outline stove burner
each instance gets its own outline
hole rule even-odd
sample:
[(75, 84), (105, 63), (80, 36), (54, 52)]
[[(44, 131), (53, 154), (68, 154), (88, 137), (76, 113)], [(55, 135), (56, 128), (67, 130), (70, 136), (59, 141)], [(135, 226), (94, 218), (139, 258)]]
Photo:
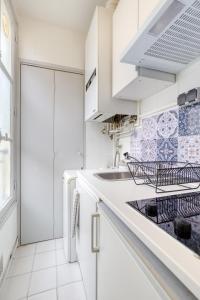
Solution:
[(156, 203), (150, 203), (145, 205), (145, 210), (146, 216), (153, 217), (157, 217), (158, 214), (157, 205)]
[(174, 233), (175, 233), (177, 237), (187, 240), (191, 238), (191, 234), (192, 228), (191, 223), (186, 220), (182, 217), (179, 217), (175, 218), (173, 223), (174, 225)]
[(163, 230), (173, 237), (185, 246), (192, 250), (200, 256), (200, 192), (193, 192), (191, 193), (180, 194), (172, 195), (167, 195), (162, 197), (158, 197), (145, 199), (134, 201), (126, 202), (129, 206), (136, 210), (150, 221), (159, 226)]

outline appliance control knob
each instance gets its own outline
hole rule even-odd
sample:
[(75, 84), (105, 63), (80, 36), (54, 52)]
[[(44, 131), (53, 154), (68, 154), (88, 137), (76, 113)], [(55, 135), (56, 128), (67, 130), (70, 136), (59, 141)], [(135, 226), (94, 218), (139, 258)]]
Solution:
[(175, 233), (177, 237), (188, 240), (189, 239), (191, 238), (192, 227), (190, 222), (189, 222), (182, 217), (179, 217), (175, 218), (173, 223), (174, 225), (174, 233)]
[(157, 204), (155, 203), (149, 203), (145, 205), (145, 210), (146, 216), (153, 217), (157, 217), (158, 213), (157, 208)]

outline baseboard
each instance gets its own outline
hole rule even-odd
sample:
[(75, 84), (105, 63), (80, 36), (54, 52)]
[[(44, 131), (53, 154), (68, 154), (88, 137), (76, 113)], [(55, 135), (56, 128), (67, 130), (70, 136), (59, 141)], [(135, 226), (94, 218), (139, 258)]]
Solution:
[(9, 261), (8, 261), (3, 273), (3, 274), (0, 281), (0, 289), (1, 289), (4, 283), (5, 279), (6, 278), (8, 273), (14, 257), (15, 251), (16, 253), (16, 249), (18, 246), (18, 238), (17, 238), (14, 244), (12, 251), (10, 255), (10, 257)]

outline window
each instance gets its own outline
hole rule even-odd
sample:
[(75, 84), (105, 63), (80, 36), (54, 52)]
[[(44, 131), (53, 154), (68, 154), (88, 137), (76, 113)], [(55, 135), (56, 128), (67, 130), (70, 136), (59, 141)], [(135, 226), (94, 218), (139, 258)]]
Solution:
[(8, 10), (4, 0), (2, 0), (1, 3), (1, 44), (0, 42), (1, 48), (1, 61), (4, 66), (9, 74), (11, 75), (12, 65), (12, 36), (11, 19), (10, 19)]
[(12, 105), (13, 107), (12, 99), (13, 91), (12, 68), (12, 31), (11, 20), (6, 4), (5, 0), (0, 0), (1, 13), (0, 42), (1, 59), (0, 64), (0, 211), (8, 201), (13, 195), (13, 175), (12, 160), (13, 147), (12, 126), (13, 122), (12, 117)]

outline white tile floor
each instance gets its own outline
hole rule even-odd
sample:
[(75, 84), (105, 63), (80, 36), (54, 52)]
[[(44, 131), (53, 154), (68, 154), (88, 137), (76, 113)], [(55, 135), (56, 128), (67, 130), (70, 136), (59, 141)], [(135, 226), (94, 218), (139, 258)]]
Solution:
[(80, 269), (78, 263), (68, 264), (65, 259), (63, 247), (63, 242), (62, 238), (57, 240), (54, 240), (38, 243), (17, 248), (16, 253), (4, 284), (0, 292), (0, 300), (86, 300), (82, 280)]

